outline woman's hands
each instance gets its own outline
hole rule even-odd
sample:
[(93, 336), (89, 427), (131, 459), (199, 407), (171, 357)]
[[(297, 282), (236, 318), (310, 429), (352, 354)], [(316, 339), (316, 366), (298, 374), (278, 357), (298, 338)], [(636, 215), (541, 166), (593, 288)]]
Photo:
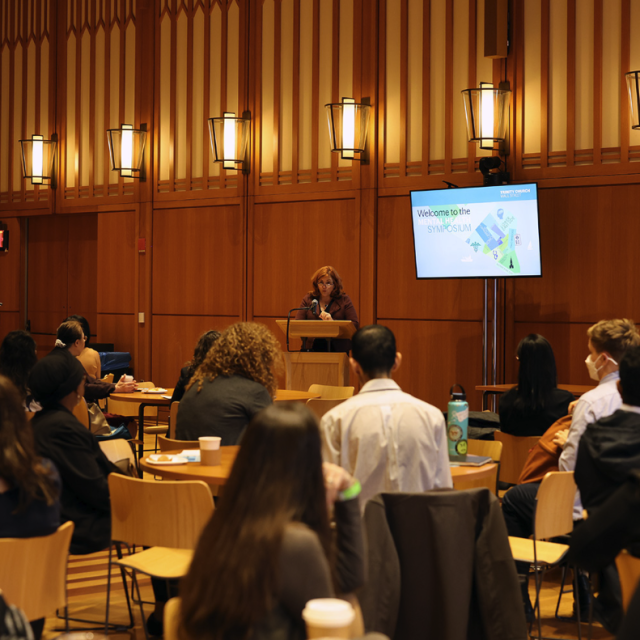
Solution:
[(334, 320), (333, 319), (330, 313), (326, 312), (327, 311), (322, 311), (319, 316), (321, 320), (330, 321)]
[(323, 462), (323, 471), (328, 508), (331, 509), (338, 497), (338, 493), (347, 489), (355, 483), (355, 479), (343, 468), (335, 464)]
[(122, 377), (121, 377), (117, 384), (113, 393), (131, 393), (135, 391), (137, 384), (135, 380), (129, 382), (125, 382)]

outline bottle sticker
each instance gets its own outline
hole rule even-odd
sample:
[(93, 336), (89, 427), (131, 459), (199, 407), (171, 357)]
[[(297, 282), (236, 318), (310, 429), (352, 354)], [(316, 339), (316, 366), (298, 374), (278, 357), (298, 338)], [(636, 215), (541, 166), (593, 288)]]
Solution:
[(448, 436), (451, 441), (459, 441), (462, 436), (462, 429), (456, 424), (452, 424), (448, 430)]
[(457, 454), (462, 455), (467, 455), (468, 445), (466, 440), (459, 440), (456, 444), (456, 450)]
[(469, 409), (467, 407), (466, 409), (452, 412), (452, 417), (456, 422), (461, 423), (468, 420), (469, 413)]

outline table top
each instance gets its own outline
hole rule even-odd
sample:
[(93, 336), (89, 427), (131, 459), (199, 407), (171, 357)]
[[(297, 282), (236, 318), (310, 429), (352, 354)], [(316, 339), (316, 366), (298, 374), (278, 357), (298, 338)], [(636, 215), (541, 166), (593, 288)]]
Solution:
[[(576, 398), (595, 388), (595, 385), (582, 385), (558, 384), (558, 389), (566, 390), (573, 394)], [(475, 387), (475, 390), (497, 393), (505, 393), (517, 385), (513, 384), (485, 385), (479, 385)]]
[[(140, 467), (146, 472), (169, 479), (182, 480), (201, 480), (211, 485), (225, 485), (240, 447), (238, 445), (221, 447), (221, 465), (213, 466), (206, 466), (198, 462), (191, 462), (181, 465), (156, 465), (148, 462), (148, 458), (143, 458), (140, 462)], [(467, 466), (450, 466), (455, 487), (456, 480), (475, 480), (490, 476), (498, 465), (494, 463), (489, 463), (479, 467)], [(163, 452), (169, 455), (179, 455), (182, 450)]]
[[(171, 403), (170, 397), (173, 395), (173, 388), (168, 388), (163, 394), (137, 392), (127, 393), (113, 393), (111, 397), (114, 400), (120, 401), (159, 405), (170, 405)], [(165, 398), (162, 396), (169, 396), (169, 398)]]

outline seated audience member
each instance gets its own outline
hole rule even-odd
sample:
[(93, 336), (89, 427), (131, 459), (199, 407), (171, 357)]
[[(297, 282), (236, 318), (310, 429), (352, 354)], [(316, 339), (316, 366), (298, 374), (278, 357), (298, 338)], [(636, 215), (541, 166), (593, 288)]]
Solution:
[[(269, 407), (255, 416), (248, 427), (223, 495), (199, 542), (188, 574), (181, 583), (181, 638), (195, 640), (216, 640), (220, 638), (241, 638), (302, 640), (307, 637), (301, 613), (307, 601), (314, 598), (334, 597), (334, 588), (347, 595), (364, 583), (364, 562), (357, 483), (346, 471), (334, 465), (322, 463), (320, 435), (315, 417), (303, 404), (287, 403)], [(330, 509), (335, 509), (336, 539), (334, 545), (329, 520)]]
[(254, 415), (271, 403), (276, 392), (277, 384), (274, 370), (281, 362), (281, 354), (278, 341), (264, 325), (253, 323), (237, 323), (223, 331), (192, 378), (181, 402), (176, 425), (176, 438), (183, 440), (196, 440), (201, 436), (220, 436), (222, 446), (238, 444), (244, 430)]
[[(598, 381), (598, 386), (580, 397), (573, 410), (571, 425), (567, 431), (558, 431), (555, 441), (563, 447), (558, 464), (560, 471), (574, 471), (576, 462), (577, 447), (587, 425), (615, 412), (622, 403), (617, 387), (619, 362), (629, 348), (640, 345), (640, 336), (632, 320), (622, 319), (600, 321), (588, 329), (588, 343), (589, 355), (585, 362), (591, 378)], [(505, 495), (503, 501), (503, 512), (509, 535), (527, 538), (532, 534), (534, 507), (539, 483), (526, 483), (512, 488)], [(574, 521), (582, 520), (582, 505), (578, 491), (574, 508)], [(523, 597), (527, 611), (530, 611), (530, 602), (526, 583), (523, 583)], [(582, 582), (584, 593), (580, 592), (580, 601), (585, 605), (588, 601), (588, 587)], [(528, 565), (517, 562), (519, 574), (528, 575)]]
[(91, 338), (90, 326), (86, 318), (80, 315), (73, 315), (68, 317), (65, 321), (77, 321), (81, 326), (85, 340), (84, 347), (81, 352), (77, 357), (89, 375), (98, 379), (101, 377), (101, 360), (98, 352), (88, 346)]
[[(57, 330), (57, 337), (54, 350), (50, 353), (54, 354), (65, 350), (73, 356), (79, 359), (85, 348), (85, 336), (81, 324), (77, 321), (66, 321), (59, 326)], [(136, 381), (125, 382), (122, 378), (115, 384), (100, 380), (87, 372), (86, 375), (84, 396), (87, 402), (94, 402), (100, 399), (106, 398), (113, 393), (130, 393), (136, 390)]]
[(84, 394), (85, 370), (76, 358), (63, 349), (59, 354), (46, 356), (35, 365), (29, 378), (29, 385), (36, 400), (41, 404), (42, 408), (31, 421), (37, 452), (55, 463), (62, 480), (62, 522), (73, 521), (75, 526), (70, 549), (73, 554), (86, 554), (104, 549), (110, 543), (110, 503), (107, 476), (116, 469), (107, 459), (101, 450), (96, 439), (71, 413)]
[(27, 382), (29, 373), (37, 361), (36, 344), (31, 335), (27, 331), (17, 330), (8, 333), (3, 340), (0, 349), (0, 375), (4, 375), (11, 380), (19, 392), (25, 408), (31, 411), (37, 411), (39, 406), (31, 406), (32, 401)]
[[(620, 361), (618, 387), (623, 403), (615, 413), (588, 425), (579, 443), (575, 471), (575, 477), (583, 505), (590, 514), (604, 503), (628, 478), (633, 471), (640, 471), (640, 347), (631, 347)], [(622, 616), (621, 602), (618, 595), (619, 585), (615, 565), (601, 566), (599, 595), (594, 605), (599, 617), (608, 628), (616, 629)]]
[(181, 400), (184, 395), (186, 388), (195, 372), (205, 359), (214, 342), (220, 337), (220, 332), (214, 330), (210, 330), (201, 335), (195, 348), (192, 360), (186, 364), (181, 370), (180, 377), (175, 387), (171, 400), (173, 402)]
[[(589, 572), (596, 572), (614, 564), (615, 558), (622, 549), (627, 549), (632, 555), (640, 557), (640, 470), (631, 471), (625, 481), (603, 502), (592, 508), (588, 519), (575, 530), (571, 537), (570, 547), (567, 557), (567, 562), (574, 564)], [(640, 627), (640, 585), (638, 585), (619, 629), (617, 640), (637, 640)]]
[[(50, 460), (37, 456), (35, 452), (32, 428), (26, 417), (19, 392), (9, 379), (0, 375), (0, 538), (23, 538), (49, 535), (55, 532), (60, 524), (60, 478), (55, 467)], [(35, 638), (40, 639), (45, 619), (38, 619), (31, 622)]]
[(452, 479), (449, 464), (447, 434), (443, 415), (440, 410), (402, 391), (391, 375), (400, 367), (402, 356), (396, 349), (395, 337), (389, 329), (381, 325), (371, 325), (357, 330), (352, 339), (351, 368), (363, 386), (358, 394), (342, 403), (324, 415), (321, 422), (324, 459), (341, 466), (361, 482), (362, 487), (361, 508), (378, 493), (391, 491), (418, 492), (439, 488), (452, 488)]
[(573, 398), (572, 393), (557, 388), (557, 377), (555, 359), (551, 345), (542, 335), (530, 334), (521, 340), (517, 349), (517, 358), (519, 362), (518, 385), (499, 398), (500, 431), (516, 436), (540, 436), (558, 419), (567, 415), (569, 405)]

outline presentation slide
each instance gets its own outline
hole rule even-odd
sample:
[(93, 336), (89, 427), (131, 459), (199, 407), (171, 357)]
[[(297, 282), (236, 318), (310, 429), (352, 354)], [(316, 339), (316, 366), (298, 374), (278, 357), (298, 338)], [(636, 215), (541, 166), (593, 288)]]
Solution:
[(522, 277), (541, 276), (541, 264), (537, 194), (536, 184), (418, 191), (411, 192), (412, 215), (417, 274), (417, 278)]

